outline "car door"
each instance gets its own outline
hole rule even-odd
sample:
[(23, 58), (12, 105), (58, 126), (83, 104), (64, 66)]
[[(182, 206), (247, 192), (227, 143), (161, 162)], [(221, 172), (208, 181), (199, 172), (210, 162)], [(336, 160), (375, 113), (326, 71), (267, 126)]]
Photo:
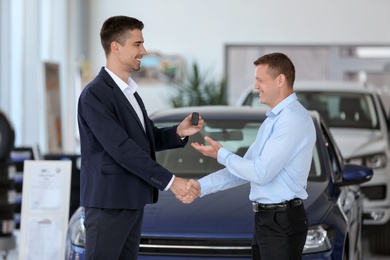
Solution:
[(343, 213), (347, 223), (347, 234), (349, 238), (349, 251), (348, 255), (353, 257), (349, 259), (360, 259), (361, 251), (361, 235), (363, 200), (359, 185), (350, 185), (338, 187), (337, 182), (342, 180), (342, 166), (344, 161), (336, 144), (333, 140), (324, 122), (321, 122), (322, 133), (327, 147), (329, 157), (331, 162), (333, 178), (335, 184), (334, 189), (340, 189), (335, 193), (338, 194), (337, 203)]

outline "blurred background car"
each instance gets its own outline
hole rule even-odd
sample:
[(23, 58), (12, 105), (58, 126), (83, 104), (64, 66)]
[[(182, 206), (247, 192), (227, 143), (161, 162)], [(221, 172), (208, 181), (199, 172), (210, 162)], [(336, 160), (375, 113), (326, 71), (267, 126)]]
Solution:
[[(188, 206), (177, 200), (172, 192), (161, 192), (158, 203), (146, 205), (140, 245), (139, 259), (251, 259), (250, 252), (254, 226), (254, 215), (249, 197), (249, 183), (232, 189), (208, 195), (198, 199)], [(372, 176), (372, 169), (357, 165), (345, 164), (341, 155), (329, 132), (317, 112), (311, 112), (317, 133), (317, 140), (314, 151), (307, 189), (309, 196), (304, 202), (308, 215), (309, 229), (303, 253), (303, 259), (361, 259), (362, 254), (361, 239), (362, 209), (362, 199), (359, 184), (370, 180)], [(158, 112), (151, 116), (156, 126), (161, 127), (179, 123), (191, 112), (198, 111), (206, 123), (199, 133), (190, 137), (190, 142), (204, 143), (203, 137), (207, 135), (218, 141), (227, 149), (243, 156), (248, 148), (254, 141), (260, 126), (266, 117), (264, 109), (247, 107), (208, 106), (171, 109)], [(215, 159), (203, 156), (188, 144), (185, 148), (162, 151), (157, 154), (157, 161), (176, 175), (187, 179), (194, 178), (196, 179), (222, 168)], [(83, 259), (85, 236), (83, 223), (83, 211), (81, 207), (71, 219), (68, 232), (67, 259)]]
[[(390, 249), (388, 242), (390, 238), (390, 151), (389, 118), (381, 98), (375, 88), (366, 87), (357, 83), (337, 82), (298, 82), (294, 84), (294, 89), (301, 103), (308, 109), (318, 111), (330, 130), (340, 149), (343, 156), (347, 162), (370, 167), (374, 170), (374, 176), (371, 181), (362, 185), (361, 189), (365, 196), (363, 218), (369, 241), (370, 251), (377, 254), (390, 254)], [(240, 105), (257, 107), (266, 105), (259, 103), (259, 93), (251, 87), (244, 92), (239, 102)]]

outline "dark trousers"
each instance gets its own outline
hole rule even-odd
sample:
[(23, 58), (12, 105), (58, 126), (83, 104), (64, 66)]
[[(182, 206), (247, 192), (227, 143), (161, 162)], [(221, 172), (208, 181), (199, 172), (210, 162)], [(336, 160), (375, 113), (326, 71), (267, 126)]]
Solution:
[(252, 245), (252, 259), (257, 260), (298, 260), (302, 259), (302, 252), (305, 244), (308, 227), (306, 212), (303, 205), (292, 208), (288, 208), (284, 211), (280, 212), (264, 211), (255, 213), (255, 228), (254, 237)]
[(136, 260), (138, 256), (141, 229), (144, 209), (128, 210), (107, 209), (93, 208), (85, 208), (85, 218), (84, 225), (86, 229), (85, 260)]

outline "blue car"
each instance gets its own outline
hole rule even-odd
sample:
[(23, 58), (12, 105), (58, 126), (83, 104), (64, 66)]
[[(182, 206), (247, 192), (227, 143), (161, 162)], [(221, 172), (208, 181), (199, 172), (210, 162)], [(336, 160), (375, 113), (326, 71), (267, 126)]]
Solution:
[[(245, 184), (236, 188), (208, 195), (196, 200), (191, 204), (184, 204), (177, 200), (172, 192), (160, 192), (159, 203), (146, 205), (139, 252), (139, 259), (161, 260), (190, 259), (251, 259), (250, 249), (254, 226), (254, 214), (252, 210), (252, 204), (249, 200), (249, 185)], [(303, 254), (303, 259), (362, 259), (361, 237), (363, 199), (359, 184), (370, 180), (373, 174), (372, 169), (362, 166), (345, 164), (343, 159), (327, 128), (316, 111), (312, 111), (312, 116), (317, 132), (317, 141), (314, 151), (307, 189), (309, 196), (304, 202), (308, 214), (309, 228)], [(178, 123), (191, 112), (199, 112), (205, 121), (205, 125), (197, 135), (190, 137), (190, 142), (204, 143), (203, 137), (207, 135), (218, 141), (226, 148), (240, 155), (244, 155), (249, 146), (253, 143), (259, 127), (266, 117), (264, 108), (211, 106), (201, 107), (178, 108), (158, 112), (151, 116), (156, 126), (165, 126)], [(157, 153), (157, 161), (178, 176), (188, 179), (192, 178), (196, 179), (222, 168), (214, 159), (204, 156), (188, 145), (184, 148), (165, 151)], [(67, 259), (83, 259), (85, 231), (82, 225), (84, 209), (80, 208), (71, 218), (68, 232)]]

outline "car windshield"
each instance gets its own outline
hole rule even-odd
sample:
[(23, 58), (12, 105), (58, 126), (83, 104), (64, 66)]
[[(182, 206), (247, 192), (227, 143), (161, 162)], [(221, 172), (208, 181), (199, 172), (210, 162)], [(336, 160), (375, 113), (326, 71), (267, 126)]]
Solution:
[(378, 119), (372, 96), (368, 94), (332, 92), (303, 92), (297, 92), (298, 98), (304, 107), (310, 110), (317, 110), (320, 114), (325, 122), (330, 127), (361, 128), (374, 129), (378, 128)]
[[(308, 91), (297, 91), (296, 93), (300, 102), (309, 110), (314, 110), (318, 111), (328, 127), (341, 128), (352, 128), (379, 129), (379, 124), (376, 108), (375, 108), (372, 96), (368, 94), (336, 92)], [(257, 107), (262, 105), (258, 100), (258, 93), (252, 93), (252, 99), (247, 99), (244, 104), (246, 106), (249, 102), (253, 106)]]
[[(157, 161), (167, 169), (179, 177), (188, 178), (199, 178), (224, 167), (218, 163), (216, 159), (204, 156), (189, 144), (193, 142), (204, 144), (204, 136), (208, 136), (221, 143), (223, 147), (243, 157), (249, 147), (255, 140), (261, 122), (233, 121), (217, 121), (207, 120), (204, 125), (201, 131), (195, 135), (190, 137), (188, 143), (184, 148), (180, 148), (157, 152)], [(319, 181), (323, 179), (323, 174), (321, 162), (317, 147), (315, 147), (311, 168), (309, 176), (309, 180), (315, 181)], [(181, 122), (168, 122), (166, 123), (156, 123), (156, 127), (161, 127), (170, 126)]]

